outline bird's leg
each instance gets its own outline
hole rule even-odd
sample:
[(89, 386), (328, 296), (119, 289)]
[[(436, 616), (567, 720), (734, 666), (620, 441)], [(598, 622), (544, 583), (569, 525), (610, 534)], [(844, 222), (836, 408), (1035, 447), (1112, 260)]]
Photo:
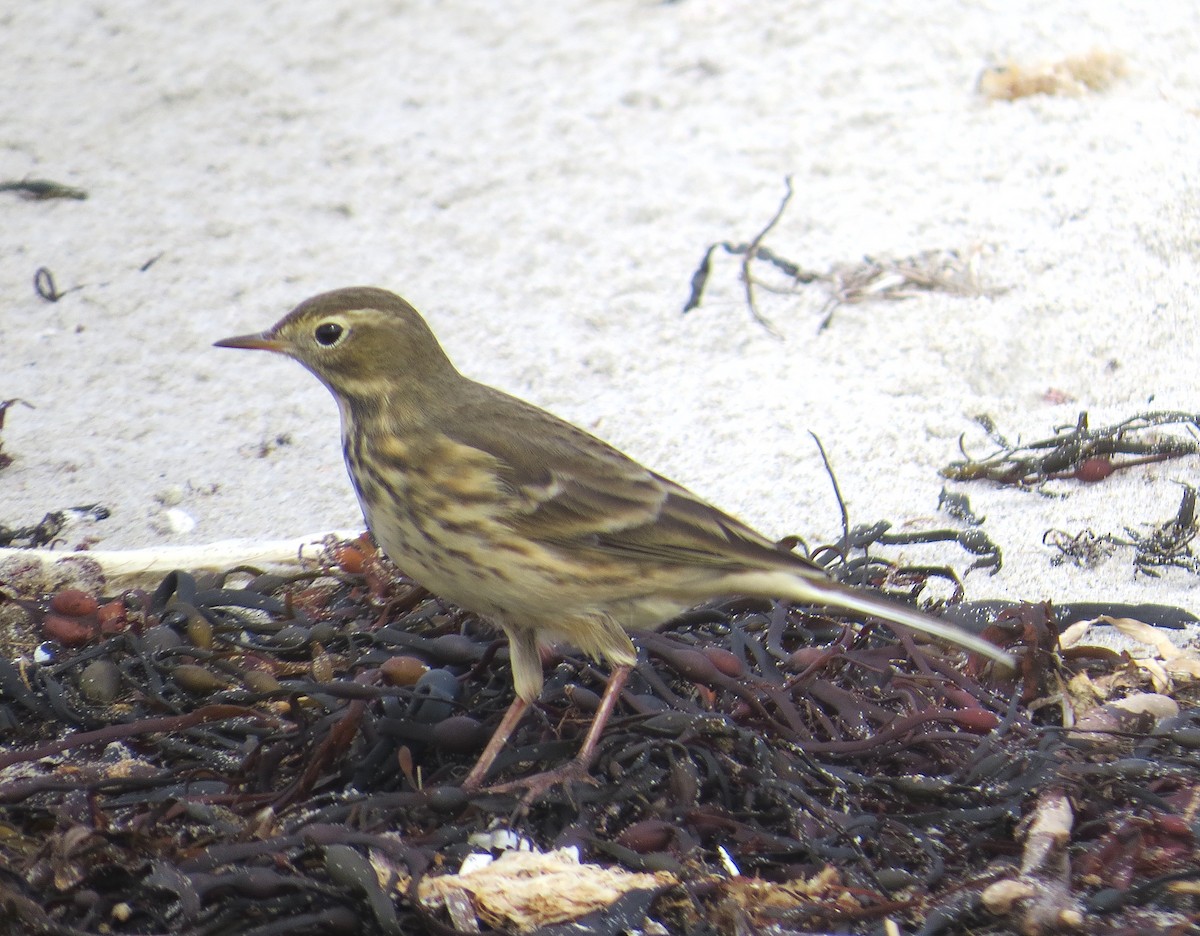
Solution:
[(529, 705), (528, 701), (518, 694), (510, 705), (485, 748), (461, 786), (465, 790), (471, 791), (480, 787), (488, 771), (520, 721)]
[(600, 738), (624, 687), (632, 668), (628, 665), (613, 667), (598, 708), (593, 718), (582, 746), (574, 759), (561, 767), (546, 771), (488, 788), (490, 792), (508, 792), (519, 789), (526, 791), (521, 800), (525, 803), (532, 802), (554, 786), (578, 780), (591, 780), (589, 772)]
[(597, 710), (584, 741), (574, 761), (581, 769), (585, 774), (592, 764), (601, 734), (614, 709), (632, 668), (628, 666), (617, 666), (612, 670)]

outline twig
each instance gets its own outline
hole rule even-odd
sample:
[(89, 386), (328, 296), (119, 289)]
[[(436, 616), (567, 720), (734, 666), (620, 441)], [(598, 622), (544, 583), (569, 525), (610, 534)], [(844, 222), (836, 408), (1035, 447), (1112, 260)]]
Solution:
[[(1138, 414), (1114, 425), (1095, 429), (1089, 427), (1088, 414), (1084, 411), (1073, 426), (1057, 428), (1053, 436), (1023, 445), (1012, 443), (998, 432), (993, 421), (986, 415), (975, 419), (998, 450), (980, 458), (969, 456), (960, 437), (959, 448), (965, 458), (950, 463), (939, 471), (942, 476), (955, 481), (989, 480), (1002, 484), (1035, 487), (1051, 480), (1074, 479), (1088, 483), (1100, 482), (1120, 469), (1191, 455), (1200, 451), (1200, 441), (1169, 436), (1152, 436), (1146, 441), (1134, 437), (1136, 433), (1176, 423), (1193, 432), (1200, 427), (1200, 414), (1175, 411), (1154, 411)], [(1115, 459), (1117, 455), (1131, 457)]]
[[(799, 286), (817, 283), (825, 287), (829, 297), (822, 306), (818, 332), (826, 330), (840, 306), (871, 301), (901, 301), (925, 292), (938, 291), (957, 296), (994, 295), (1004, 292), (1003, 288), (981, 287), (974, 270), (975, 252), (965, 259), (955, 250), (928, 250), (913, 256), (899, 259), (865, 257), (859, 263), (834, 265), (826, 272), (811, 271), (769, 249), (762, 242), (778, 222), (793, 193), (790, 176), (786, 194), (773, 217), (750, 244), (737, 244), (726, 241), (714, 243), (707, 248), (691, 279), (689, 296), (682, 311), (686, 313), (699, 307), (712, 269), (712, 258), (718, 248), (741, 258), (740, 271), (752, 317), (778, 339), (783, 337), (759, 311), (755, 295), (756, 288), (782, 294), (796, 294)], [(751, 265), (756, 261), (762, 261), (783, 273), (792, 282), (784, 287), (753, 279)]]
[(843, 535), (841, 545), (843, 551), (850, 546), (850, 536), (848, 520), (848, 511), (835, 474), (833, 470), (826, 451), (819, 437), (810, 430), (809, 434), (813, 439), (821, 455), (826, 472), (831, 482), (841, 515)]
[(747, 303), (753, 318), (777, 339), (783, 340), (783, 335), (759, 311), (754, 294), (754, 283), (749, 266), (758, 255), (762, 242), (768, 233), (777, 225), (793, 195), (792, 176), (785, 176), (786, 192), (779, 205), (776, 212), (766, 225), (751, 242), (742, 260), (741, 269), (741, 277), (745, 287)]

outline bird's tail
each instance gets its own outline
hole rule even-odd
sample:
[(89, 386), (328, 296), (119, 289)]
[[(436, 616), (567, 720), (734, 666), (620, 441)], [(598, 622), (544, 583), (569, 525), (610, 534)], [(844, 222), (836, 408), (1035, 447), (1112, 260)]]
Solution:
[(762, 570), (736, 573), (729, 576), (730, 591), (741, 594), (829, 605), (870, 615), (923, 632), (985, 656), (1008, 668), (1015, 667), (1015, 659), (1011, 654), (954, 624), (941, 620), (919, 610), (874, 594), (867, 590), (845, 586), (816, 571), (810, 576), (790, 570)]

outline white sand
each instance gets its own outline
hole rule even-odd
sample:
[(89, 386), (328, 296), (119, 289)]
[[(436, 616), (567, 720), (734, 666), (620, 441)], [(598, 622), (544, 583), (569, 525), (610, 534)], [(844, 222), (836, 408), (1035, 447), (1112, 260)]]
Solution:
[[(273, 4), (157, 2), (20, 5), (0, 18), (0, 180), (43, 177), (86, 188), (89, 200), (33, 202), (0, 192), (1, 398), (21, 397), (37, 409), (13, 408), (0, 438), (15, 464), (0, 473), (0, 524), (31, 524), (49, 510), (99, 501), (113, 516), (70, 529), (67, 546), (88, 539), (107, 549), (283, 537), (362, 524), (339, 458), (336, 409), (324, 390), (293, 362), (209, 347), (214, 339), (265, 327), (311, 293), (366, 283), (396, 289), (424, 311), (460, 368), (580, 423), (773, 534), (836, 539), (839, 515), (808, 430), (826, 443), (855, 523), (887, 518), (902, 526), (953, 525), (937, 508), (940, 467), (955, 457), (960, 433), (982, 454), (989, 446), (970, 416), (988, 412), (1009, 435), (1035, 439), (1087, 409), (1098, 426), (1148, 408), (1197, 410), (1196, 258), (1199, 253), (1200, 10), (1191, 4), (1091, 3), (879, 4), (570, 0), (551, 4), (294, 2)], [(1196, 607), (1200, 579), (1176, 570), (1157, 580), (1135, 576), (1126, 553), (1091, 571), (1051, 566), (1043, 530), (1114, 532), (1171, 516), (1198, 463), (1192, 458), (1128, 471), (1098, 485), (1056, 484), (1061, 499), (984, 484), (960, 485), (1005, 553), (1002, 573), (968, 578), (970, 597), (1142, 600)], [(760, 297), (783, 342), (750, 320), (733, 258), (718, 253), (703, 307), (681, 316), (692, 273), (708, 243), (751, 239), (775, 211), (790, 173), (797, 194), (766, 245), (808, 268), (937, 248), (976, 252), (980, 279), (1004, 292), (980, 299), (928, 293), (904, 302), (847, 306), (817, 335), (823, 290)], [(1008, 57), (1030, 65), (1097, 48), (1126, 56), (1131, 73), (1106, 92), (987, 103), (974, 90), (981, 69)], [(70, 293), (55, 305), (36, 297), (30, 282), (41, 265)], [(892, 553), (899, 560), (968, 562), (957, 549), (910, 548)], [(168, 506), (196, 522), (183, 533), (166, 513)], [(1074, 399), (1052, 406), (1050, 390)]]

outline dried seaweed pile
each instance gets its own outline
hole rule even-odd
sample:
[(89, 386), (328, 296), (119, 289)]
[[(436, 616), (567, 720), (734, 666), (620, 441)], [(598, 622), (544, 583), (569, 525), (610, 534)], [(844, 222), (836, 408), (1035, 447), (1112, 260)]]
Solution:
[[(1063, 727), (1067, 686), (1109, 686), (1112, 699), (1145, 687), (1146, 672), (1106, 649), (1059, 652), (1050, 608), (1029, 606), (1008, 610), (990, 634), (1023, 653), (1021, 672), (1003, 677), (881, 628), (852, 629), (808, 608), (742, 602), (702, 609), (662, 634), (639, 639), (640, 664), (601, 746), (592, 784), (575, 784), (524, 807), (519, 793), (467, 795), (456, 787), (512, 696), (505, 649), (490, 630), (405, 581), (362, 542), (332, 548), (321, 568), (286, 578), (241, 570), (207, 580), (172, 573), (155, 592), (130, 591), (103, 599), (82, 589), (8, 602), (0, 659), (0, 933), (446, 933), (478, 926), (471, 902), (433, 905), (422, 888), (506, 828), (544, 848), (576, 844), (586, 860), (658, 875), (573, 932), (751, 933), (878, 932), (887, 920), (911, 932), (1033, 932), (1084, 924), (1093, 933), (1186, 931), (1200, 912), (1196, 815), (1200, 810), (1200, 710), (1183, 695), (1173, 717), (1100, 705), (1086, 726)], [(548, 662), (546, 693), (497, 764), (495, 780), (515, 779), (573, 756), (605, 676), (579, 657)], [(31, 663), (43, 640), (53, 658)], [(481, 912), (485, 926), (511, 925)]]

